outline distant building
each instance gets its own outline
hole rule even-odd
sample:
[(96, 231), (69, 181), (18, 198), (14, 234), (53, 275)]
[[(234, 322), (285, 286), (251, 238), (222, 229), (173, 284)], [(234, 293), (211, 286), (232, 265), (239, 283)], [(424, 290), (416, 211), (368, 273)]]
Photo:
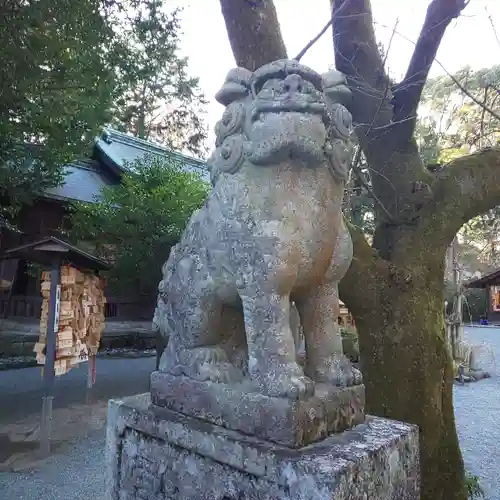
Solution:
[(339, 312), (338, 321), (339, 325), (343, 328), (355, 327), (355, 322), (353, 317), (343, 302), (339, 300)]
[[(4, 228), (1, 233), (0, 242), (0, 251), (35, 241), (47, 236), (60, 236), (60, 230), (63, 226), (69, 203), (73, 201), (93, 202), (103, 187), (120, 183), (123, 174), (127, 172), (127, 165), (150, 155), (168, 158), (178, 161), (186, 170), (198, 172), (208, 181), (209, 173), (204, 162), (176, 153), (156, 144), (107, 128), (95, 140), (91, 157), (74, 161), (65, 166), (65, 182), (60, 186), (48, 190), (31, 205), (22, 209), (16, 222), (20, 233)], [(12, 317), (39, 318), (41, 301), (40, 292), (40, 277), (33, 277), (28, 270), (28, 262), (13, 259), (0, 262), (0, 314)], [(134, 296), (122, 297), (108, 297), (106, 314), (108, 318), (137, 320), (142, 319), (151, 319), (155, 302), (143, 304)]]
[(468, 282), (463, 285), (467, 288), (482, 288), (487, 290), (488, 296), (488, 322), (495, 324), (500, 324), (500, 268), (494, 271), (481, 277)]

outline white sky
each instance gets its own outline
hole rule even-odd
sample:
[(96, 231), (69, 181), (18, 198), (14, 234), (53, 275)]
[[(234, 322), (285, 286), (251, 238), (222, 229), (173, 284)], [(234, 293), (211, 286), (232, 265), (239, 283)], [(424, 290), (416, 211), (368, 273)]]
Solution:
[[(213, 126), (222, 114), (222, 107), (212, 98), (222, 84), (227, 73), (235, 64), (220, 8), (219, 0), (167, 0), (167, 5), (172, 7), (183, 6), (182, 23), (183, 39), (182, 52), (189, 57), (191, 74), (200, 78), (200, 84), (209, 102), (207, 110), (206, 122), (210, 129), (209, 148), (213, 147)], [(471, 0), (461, 17), (449, 26), (436, 57), (449, 72), (454, 72), (467, 65), (477, 69), (500, 63), (500, 47), (488, 16), (492, 18), (500, 38), (500, 0)], [(329, 0), (274, 0), (289, 57), (294, 57), (321, 29), (329, 18)], [(397, 31), (409, 39), (416, 41), (430, 0), (371, 0), (377, 37), (386, 47), (395, 22), (399, 19)], [(320, 72), (326, 71), (334, 62), (330, 30), (309, 51), (300, 61)], [(413, 45), (402, 37), (396, 34), (388, 57), (388, 69), (399, 78), (405, 71), (413, 50)], [(441, 67), (434, 63), (430, 76), (443, 74)]]

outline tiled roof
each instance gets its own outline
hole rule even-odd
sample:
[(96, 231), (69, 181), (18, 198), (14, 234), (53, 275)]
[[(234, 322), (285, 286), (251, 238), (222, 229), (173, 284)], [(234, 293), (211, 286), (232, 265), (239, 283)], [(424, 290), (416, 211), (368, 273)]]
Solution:
[(105, 128), (100, 136), (96, 138), (96, 148), (102, 153), (117, 167), (122, 171), (126, 171), (126, 164), (134, 162), (143, 157), (150, 155), (161, 156), (175, 160), (182, 164), (187, 170), (196, 172), (200, 174), (207, 180), (209, 180), (209, 173), (205, 163), (198, 159), (177, 153), (155, 143), (140, 139), (118, 131), (109, 128)]
[(56, 251), (60, 256), (62, 261), (71, 263), (82, 269), (91, 269), (97, 271), (110, 269), (111, 265), (103, 260), (88, 253), (76, 247), (65, 241), (55, 237), (50, 236), (43, 239), (10, 249), (0, 255), (0, 259), (8, 260), (14, 258), (19, 258), (23, 260), (49, 265), (51, 265)]
[(64, 184), (46, 191), (45, 195), (50, 198), (65, 201), (74, 200), (86, 202), (92, 202), (100, 193), (103, 187), (114, 183), (107, 174), (107, 168), (102, 163), (108, 167), (115, 168), (115, 177), (117, 172), (121, 174), (127, 170), (127, 163), (131, 163), (145, 156), (150, 155), (166, 157), (178, 162), (187, 170), (201, 174), (204, 179), (209, 181), (209, 173), (205, 163), (200, 160), (174, 152), (160, 145), (130, 136), (107, 127), (95, 141), (95, 159), (79, 160), (70, 163), (64, 167), (66, 175)]
[(485, 275), (480, 278), (475, 279), (463, 284), (467, 288), (484, 288), (488, 286), (496, 286), (500, 285), (500, 269), (498, 269), (486, 275)]
[(69, 164), (64, 167), (65, 173), (65, 179), (64, 184), (55, 188), (51, 188), (44, 193), (49, 198), (65, 201), (75, 200), (85, 202), (92, 202), (98, 197), (103, 187), (112, 184), (111, 180), (106, 176), (100, 164), (93, 160), (78, 160)]

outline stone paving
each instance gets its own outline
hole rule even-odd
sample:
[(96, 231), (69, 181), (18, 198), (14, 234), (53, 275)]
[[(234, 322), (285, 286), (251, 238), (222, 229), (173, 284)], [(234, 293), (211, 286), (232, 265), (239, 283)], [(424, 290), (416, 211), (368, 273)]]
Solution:
[(475, 344), (484, 344), (481, 357), (493, 377), (474, 383), (470, 383), (463, 386), (456, 385), (454, 391), (454, 403), (457, 428), (466, 468), (472, 474), (478, 476), (485, 491), (487, 500), (500, 500), (500, 442), (500, 373), (495, 368), (495, 362), (500, 364), (500, 328), (483, 328), (475, 327), (466, 329), (466, 341)]
[[(98, 358), (96, 364), (96, 383), (92, 391), (92, 397), (93, 401), (126, 396), (147, 391), (149, 387), (149, 376), (155, 367), (155, 357), (129, 359)], [(36, 367), (4, 371), (0, 371), (0, 422), (14, 422), (30, 415), (36, 414), (40, 411), (43, 392), (43, 381), (41, 375), (41, 366)], [(54, 390), (55, 394), (54, 403), (54, 408), (63, 408), (71, 405), (85, 402), (86, 396), (87, 364), (83, 363), (64, 376), (56, 378)]]
[[(472, 343), (485, 345), (483, 356), (493, 374), (492, 378), (478, 382), (455, 387), (455, 410), (459, 435), (466, 466), (469, 472), (480, 477), (481, 483), (486, 492), (486, 500), (500, 500), (500, 449), (497, 445), (500, 441), (500, 378), (495, 371), (493, 360), (500, 360), (500, 328), (468, 328), (465, 337)], [(37, 469), (20, 473), (0, 473), (0, 500), (65, 500), (102, 499), (105, 481), (103, 465), (104, 429), (90, 433), (86, 438), (75, 441), (66, 453), (55, 455)]]
[(100, 430), (79, 441), (74, 442), (70, 452), (66, 454), (56, 454), (41, 466), (28, 472), (16, 473), (0, 473), (0, 500), (100, 500), (104, 499), (105, 478), (103, 465), (104, 459), (104, 444), (105, 434), (104, 430)]

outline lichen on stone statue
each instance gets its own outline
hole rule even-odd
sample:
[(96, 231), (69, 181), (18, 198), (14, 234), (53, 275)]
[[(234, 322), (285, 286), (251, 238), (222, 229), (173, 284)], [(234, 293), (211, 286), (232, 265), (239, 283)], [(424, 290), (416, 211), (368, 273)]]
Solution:
[[(361, 375), (343, 354), (338, 319), (339, 308), (338, 283), (347, 271), (352, 258), (352, 244), (341, 211), (344, 183), (352, 153), (350, 138), (352, 130), (351, 116), (345, 106), (351, 97), (343, 76), (334, 70), (323, 76), (295, 61), (281, 60), (266, 65), (253, 72), (240, 68), (231, 70), (216, 98), (226, 109), (216, 127), (216, 148), (208, 162), (213, 187), (202, 208), (193, 214), (180, 241), (172, 250), (163, 270), (163, 278), (160, 284), (155, 323), (169, 342), (160, 360), (160, 371), (201, 381), (228, 383), (247, 382), (258, 392), (271, 397), (301, 399), (313, 395), (317, 381), (343, 387), (362, 384)], [(306, 347), (306, 361), (303, 369), (297, 362), (298, 325), (291, 318), (291, 302), (297, 307)]]

